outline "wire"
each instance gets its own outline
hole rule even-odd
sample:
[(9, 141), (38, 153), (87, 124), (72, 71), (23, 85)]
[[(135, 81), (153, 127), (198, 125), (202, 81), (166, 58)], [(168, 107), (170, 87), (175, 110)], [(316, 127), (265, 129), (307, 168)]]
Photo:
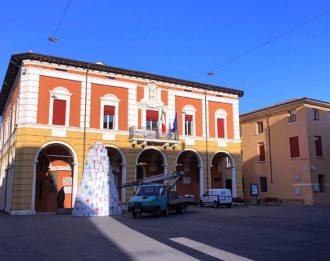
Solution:
[[(330, 9), (328, 9), (328, 10), (296, 26), (281, 34), (262, 43), (238, 55), (232, 58), (227, 60), (221, 64), (210, 69), (208, 73), (208, 75), (213, 75), (215, 70), (222, 68), (231, 63), (238, 60), (243, 57), (267, 45), (291, 33), (308, 24), (330, 13)], [(206, 75), (205, 74), (201, 74), (194, 77), (195, 78), (202, 76)]]
[(44, 47), (44, 51), (42, 52), (46, 52), (51, 42), (56, 42), (57, 40), (56, 35), (60, 26), (61, 25), (64, 18), (69, 8), (72, 1), (73, 0), (68, 0), (67, 4), (58, 22), (52, 35), (48, 38), (46, 43)]
[(52, 35), (52, 37), (55, 37), (58, 30), (63, 20), (68, 9), (70, 5), (72, 0), (69, 0), (63, 12), (61, 18), (60, 16), (59, 22), (58, 22), (54, 31)]

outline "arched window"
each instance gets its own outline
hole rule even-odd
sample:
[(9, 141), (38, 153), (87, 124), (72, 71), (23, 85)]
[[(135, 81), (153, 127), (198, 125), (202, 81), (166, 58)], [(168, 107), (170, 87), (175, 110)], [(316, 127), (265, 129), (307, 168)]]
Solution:
[(196, 119), (195, 115), (196, 111), (195, 107), (191, 105), (186, 105), (182, 110), (182, 121), (183, 131), (183, 135), (188, 136), (195, 136), (196, 132), (196, 123), (195, 125), (196, 120), (194, 119)]
[(228, 113), (224, 110), (222, 109), (218, 109), (215, 113), (215, 136), (218, 138), (222, 139), (226, 139), (227, 137), (227, 117)]
[(102, 97), (101, 98), (100, 119), (100, 129), (111, 130), (118, 130), (118, 126), (119, 104), (120, 100), (114, 95), (112, 94), (108, 94)]
[(70, 112), (70, 101), (72, 93), (69, 92), (66, 88), (62, 87), (57, 87), (52, 90), (48, 91), (50, 92), (50, 98), (49, 119), (49, 125), (52, 125), (69, 126)]

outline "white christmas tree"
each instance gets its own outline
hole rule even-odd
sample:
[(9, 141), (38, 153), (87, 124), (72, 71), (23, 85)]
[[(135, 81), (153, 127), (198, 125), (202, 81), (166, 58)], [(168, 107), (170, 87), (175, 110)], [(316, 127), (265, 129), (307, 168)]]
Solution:
[(118, 190), (115, 184), (114, 177), (107, 153), (107, 151), (102, 143), (95, 143), (89, 152), (85, 165), (81, 184), (79, 188), (72, 213), (75, 216), (105, 216), (121, 214), (121, 208), (119, 204)]

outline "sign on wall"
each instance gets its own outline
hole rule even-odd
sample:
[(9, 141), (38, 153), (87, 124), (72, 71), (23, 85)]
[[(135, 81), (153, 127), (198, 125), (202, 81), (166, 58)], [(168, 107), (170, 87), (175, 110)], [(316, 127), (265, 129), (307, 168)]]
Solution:
[(259, 195), (259, 191), (258, 184), (256, 183), (252, 184), (250, 184), (250, 195), (253, 196), (257, 196)]

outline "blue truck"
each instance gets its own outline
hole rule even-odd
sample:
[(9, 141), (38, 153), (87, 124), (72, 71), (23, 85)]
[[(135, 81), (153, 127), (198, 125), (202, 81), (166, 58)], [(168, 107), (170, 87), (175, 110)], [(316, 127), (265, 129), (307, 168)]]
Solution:
[[(133, 217), (135, 218), (145, 213), (149, 213), (155, 216), (166, 215), (170, 212), (175, 211), (179, 213), (184, 213), (187, 207), (194, 202), (194, 197), (179, 197), (176, 191), (172, 191), (173, 187), (179, 182), (184, 174), (183, 172), (173, 172), (164, 174), (153, 176), (124, 185), (127, 186), (134, 186), (138, 187), (137, 191), (131, 198), (128, 202), (128, 212), (131, 212)], [(165, 181), (163, 184), (155, 182)], [(174, 180), (169, 184), (168, 181), (172, 179)]]

